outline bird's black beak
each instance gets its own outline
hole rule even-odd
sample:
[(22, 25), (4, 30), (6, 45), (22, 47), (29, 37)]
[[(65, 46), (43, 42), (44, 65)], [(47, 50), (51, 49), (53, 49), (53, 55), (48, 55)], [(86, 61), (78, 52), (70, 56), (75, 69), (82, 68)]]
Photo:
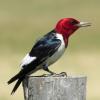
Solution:
[(91, 26), (91, 23), (87, 22), (81, 22), (78, 24), (76, 24), (76, 26), (81, 27), (86, 27)]

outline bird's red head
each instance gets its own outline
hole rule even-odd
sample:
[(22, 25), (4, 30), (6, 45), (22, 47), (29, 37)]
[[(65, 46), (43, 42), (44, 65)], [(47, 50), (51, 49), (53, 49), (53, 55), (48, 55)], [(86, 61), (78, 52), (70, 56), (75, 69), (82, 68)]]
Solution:
[(73, 18), (64, 18), (59, 21), (58, 22), (56, 25), (55, 30), (56, 32), (63, 35), (65, 42), (67, 42), (67, 41), (70, 35), (71, 36), (78, 28), (82, 27), (86, 27), (92, 25), (90, 23), (86, 22), (81, 22)]
[(80, 27), (76, 25), (80, 23), (78, 20), (77, 20), (73, 18), (64, 18), (59, 21), (58, 22), (55, 29), (57, 33), (59, 33), (63, 35), (63, 36), (67, 38), (79, 28)]

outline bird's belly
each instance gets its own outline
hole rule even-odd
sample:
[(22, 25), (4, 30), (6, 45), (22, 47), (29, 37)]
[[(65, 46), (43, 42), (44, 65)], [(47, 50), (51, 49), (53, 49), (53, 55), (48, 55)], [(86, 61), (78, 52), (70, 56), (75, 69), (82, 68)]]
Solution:
[(57, 61), (62, 55), (64, 53), (65, 49), (64, 46), (63, 48), (59, 48), (57, 52), (54, 53), (56, 54), (54, 54), (49, 58), (48, 58), (46, 62), (47, 62), (48, 65), (50, 65)]

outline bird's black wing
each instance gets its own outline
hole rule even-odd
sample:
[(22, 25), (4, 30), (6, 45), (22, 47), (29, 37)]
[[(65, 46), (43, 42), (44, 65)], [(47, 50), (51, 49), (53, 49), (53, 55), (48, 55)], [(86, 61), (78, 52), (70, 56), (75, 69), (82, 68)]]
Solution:
[(56, 35), (55, 37), (56, 34), (52, 33), (50, 35), (50, 33), (46, 35), (35, 44), (29, 54), (31, 57), (37, 57), (35, 58), (37, 59), (32, 62), (35, 63), (37, 62), (36, 66), (37, 65), (38, 65), (44, 61), (49, 57), (53, 55), (58, 49), (61, 44), (61, 40), (57, 39)]
[(58, 49), (61, 44), (61, 40), (59, 40), (56, 36), (56, 34), (52, 31), (50, 32), (38, 41), (37, 40), (37, 44), (36, 42), (29, 54), (30, 57), (36, 57), (36, 59), (27, 64), (23, 66), (22, 65), (24, 72), (26, 69), (26, 72), (30, 72), (30, 71), (35, 69), (38, 65), (45, 61), (48, 57), (52, 56)]

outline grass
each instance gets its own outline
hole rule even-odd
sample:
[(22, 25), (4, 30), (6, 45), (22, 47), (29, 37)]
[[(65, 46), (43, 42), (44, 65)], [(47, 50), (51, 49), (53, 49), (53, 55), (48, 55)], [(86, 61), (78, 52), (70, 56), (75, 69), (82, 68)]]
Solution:
[[(66, 17), (74, 17), (83, 21), (88, 21), (92, 23), (92, 27), (87, 28), (83, 28), (77, 31), (70, 39), (69, 46), (64, 56), (56, 63), (50, 67), (53, 70), (57, 72), (64, 71), (65, 71), (70, 75), (81, 75), (79, 74), (85, 75), (88, 77), (87, 90), (87, 99), (90, 100), (99, 100), (100, 98), (99, 92), (100, 88), (99, 83), (100, 85), (99, 75), (100, 77), (99, 69), (100, 63), (99, 58), (100, 60), (100, 38), (99, 40), (100, 34), (99, 35), (100, 30), (99, 26), (100, 18), (99, 7), (100, 1), (96, 0), (87, 0), (89, 1), (83, 0), (84, 1), (76, 0), (75, 1), (69, 0), (62, 0), (64, 1), (58, 0), (45, 0), (41, 1), (37, 0), (28, 0), (30, 1), (24, 0), (0, 0), (0, 53), (0, 62), (1, 60), (0, 66), (1, 70), (0, 71), (0, 77), (1, 75), (0, 82), (1, 89), (0, 92), (0, 100), (16, 100), (20, 99), (21, 100), (23, 99), (22, 89), (20, 86), (20, 88), (14, 96), (10, 96), (10, 92), (13, 87), (13, 85), (7, 86), (6, 82), (10, 77), (18, 72), (20, 68), (19, 67), (20, 61), (31, 48), (36, 39), (37, 39), (49, 31), (54, 27), (56, 22), (61, 18)], [(41, 72), (36, 74), (45, 73), (41, 71), (40, 71)]]

